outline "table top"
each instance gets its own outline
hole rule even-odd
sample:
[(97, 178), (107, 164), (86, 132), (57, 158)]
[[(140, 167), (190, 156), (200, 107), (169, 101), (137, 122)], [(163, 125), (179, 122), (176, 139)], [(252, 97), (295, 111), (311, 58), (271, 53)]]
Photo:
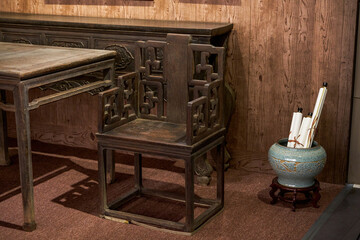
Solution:
[(88, 49), (73, 48), (53, 47), (40, 45), (36, 45), (13, 43), (0, 42), (0, 77), (5, 77), (16, 80), (23, 80), (51, 73), (101, 61), (113, 58), (115, 57), (116, 53), (115, 51)]
[(74, 27), (98, 29), (120, 30), (125, 31), (157, 32), (162, 33), (171, 33), (190, 34), (212, 36), (218, 36), (229, 32), (233, 29), (233, 24), (229, 23), (182, 21), (160, 20), (127, 19), (94, 17), (70, 16), (48, 15), (32, 14), (16, 13), (0, 12), (0, 23), (35, 25), (66, 27)]

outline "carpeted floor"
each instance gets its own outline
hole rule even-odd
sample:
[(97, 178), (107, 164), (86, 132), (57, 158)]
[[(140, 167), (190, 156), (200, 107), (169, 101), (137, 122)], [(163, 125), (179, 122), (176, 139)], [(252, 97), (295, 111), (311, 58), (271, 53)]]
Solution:
[[(320, 209), (315, 209), (308, 205), (299, 206), (296, 212), (292, 212), (287, 204), (281, 203), (270, 205), (269, 186), (274, 175), (270, 174), (253, 173), (240, 170), (229, 169), (225, 175), (225, 207), (222, 212), (199, 230), (191, 237), (146, 228), (130, 224), (116, 222), (99, 218), (98, 214), (97, 151), (33, 142), (33, 154), (35, 213), (38, 229), (30, 233), (21, 230), (23, 217), (19, 179), (18, 161), (15, 148), (10, 149), (13, 162), (12, 166), (0, 167), (0, 239), (135, 239), (263, 239), (300, 239), (344, 186), (340, 185), (321, 183), (321, 192)], [(183, 191), (183, 166), (181, 161), (157, 160), (145, 157), (143, 174), (145, 186), (175, 191)], [(138, 203), (124, 207), (130, 211), (139, 211), (150, 215), (161, 215), (162, 218), (182, 221), (184, 216), (182, 212), (183, 206), (174, 206), (170, 203), (158, 203), (152, 199), (144, 200), (140, 199)], [(116, 172), (118, 181), (113, 185), (110, 194), (114, 194), (116, 189), (121, 189), (132, 182), (132, 157), (122, 154), (117, 154)], [(196, 194), (203, 196), (215, 195), (215, 185), (216, 173), (213, 173), (214, 179), (209, 186), (196, 186)]]

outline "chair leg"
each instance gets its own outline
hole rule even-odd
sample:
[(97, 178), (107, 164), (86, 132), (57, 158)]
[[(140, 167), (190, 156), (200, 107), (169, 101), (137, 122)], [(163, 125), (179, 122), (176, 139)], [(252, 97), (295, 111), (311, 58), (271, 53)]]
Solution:
[(134, 170), (135, 182), (135, 186), (141, 193), (142, 183), (142, 154), (139, 153), (135, 153), (134, 156)]
[(224, 207), (224, 142), (216, 147), (217, 149), (216, 167), (217, 169), (217, 200), (220, 201), (222, 207), (223, 205)]
[(189, 159), (185, 159), (185, 194), (186, 214), (185, 231), (190, 232), (193, 230), (194, 216), (194, 166), (194, 162), (192, 158), (187, 158)]
[(104, 149), (99, 143), (98, 148), (98, 153), (99, 157), (98, 162), (99, 184), (100, 198), (100, 215), (102, 215), (102, 217), (105, 213), (105, 209), (108, 208), (107, 203), (107, 195), (106, 176), (106, 167), (107, 155), (104, 151), (108, 152), (109, 150)]
[(114, 182), (115, 180), (115, 166), (114, 155), (114, 151), (109, 149), (107, 149), (106, 152), (106, 175), (107, 183), (109, 184)]
[[(0, 129), (1, 127), (2, 131), (0, 131), (0, 166), (4, 166), (12, 164), (11, 163), (8, 153), (7, 135), (7, 131), (6, 112), (1, 110), (0, 111)], [(5, 91), (1, 90), (0, 93), (0, 101), (4, 103), (6, 102), (5, 95)]]

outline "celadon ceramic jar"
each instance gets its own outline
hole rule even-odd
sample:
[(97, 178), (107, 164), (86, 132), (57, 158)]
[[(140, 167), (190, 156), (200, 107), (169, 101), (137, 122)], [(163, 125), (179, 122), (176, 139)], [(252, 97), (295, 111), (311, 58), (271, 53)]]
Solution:
[(286, 138), (280, 140), (271, 146), (268, 153), (268, 158), (271, 165), (274, 170), (278, 176), (278, 183), (285, 186), (297, 188), (303, 188), (313, 186), (315, 177), (322, 171), (325, 165), (326, 161), (326, 153), (323, 147), (321, 147), (318, 143), (314, 141), (311, 148), (291, 148), (287, 147), (287, 143), (288, 139)]

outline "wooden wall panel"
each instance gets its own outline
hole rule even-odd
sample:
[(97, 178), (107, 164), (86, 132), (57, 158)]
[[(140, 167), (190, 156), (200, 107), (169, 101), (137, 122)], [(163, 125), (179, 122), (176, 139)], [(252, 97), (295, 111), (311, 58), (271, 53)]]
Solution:
[(335, 134), (336, 138), (335, 147), (334, 165), (333, 170), (334, 168), (333, 176), (326, 179), (328, 181), (343, 182), (347, 177), (347, 172), (348, 164), (341, 164), (345, 161), (348, 161), (349, 153), (342, 150), (344, 149), (349, 150), (350, 122), (351, 118), (349, 112), (351, 112), (351, 101), (350, 97), (353, 90), (353, 82), (347, 80), (353, 79), (354, 69), (354, 49), (353, 47), (355, 39), (349, 38), (348, 34), (353, 32), (356, 27), (356, 22), (348, 20), (354, 18), (357, 14), (357, 7), (352, 0), (345, 0), (343, 8), (343, 15), (341, 40), (340, 65), (338, 80), (339, 84), (338, 89), (339, 92), (336, 116), (336, 127)]
[[(316, 139), (328, 152), (328, 161), (320, 179), (330, 182), (345, 183), (349, 140), (349, 130), (356, 20), (357, 0), (304, 0), (300, 1), (282, 0), (253, 0), (249, 1), (221, 0), (156, 0), (137, 4), (125, 1), (114, 6), (44, 4), (45, 0), (1, 0), (0, 11), (63, 15), (73, 15), (118, 18), (161, 19), (221, 22), (234, 22), (234, 29), (229, 39), (229, 47), (227, 59), (226, 79), (235, 90), (237, 99), (235, 112), (230, 127), (228, 142), (235, 158), (234, 166), (244, 168), (250, 171), (271, 171), (267, 163), (267, 150), (277, 139), (288, 136), (292, 112), (301, 106), (305, 113), (312, 111), (319, 89), (324, 81), (329, 82), (329, 90)], [(86, 95), (80, 95), (68, 101), (56, 103), (56, 108), (46, 106), (32, 115), (35, 127), (33, 137), (45, 141), (96, 148), (93, 136), (96, 130), (96, 109), (89, 106), (97, 103), (97, 98)], [(79, 113), (76, 107), (67, 107), (80, 104), (83, 112)]]

